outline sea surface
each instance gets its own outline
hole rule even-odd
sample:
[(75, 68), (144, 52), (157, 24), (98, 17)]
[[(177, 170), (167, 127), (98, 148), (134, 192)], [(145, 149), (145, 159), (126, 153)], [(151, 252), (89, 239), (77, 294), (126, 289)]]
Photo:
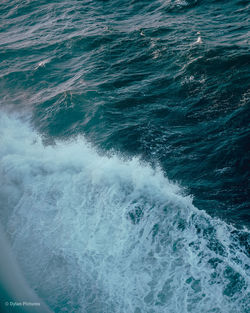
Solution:
[(250, 3), (243, 0), (139, 0), (135, 1), (109, 0), (71, 0), (53, 1), (1, 0), (0, 6), (0, 220), (27, 282), (55, 313), (245, 313), (250, 312), (250, 235), (249, 193), (250, 135), (250, 35), (249, 29)]

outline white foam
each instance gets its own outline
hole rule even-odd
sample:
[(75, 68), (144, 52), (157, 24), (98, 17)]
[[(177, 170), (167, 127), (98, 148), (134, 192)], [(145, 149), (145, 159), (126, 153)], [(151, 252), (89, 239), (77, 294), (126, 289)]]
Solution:
[[(14, 118), (2, 115), (0, 119), (0, 136), (1, 140), (0, 165), (1, 190), (0, 195), (4, 208), (2, 216), (14, 250), (29, 282), (55, 311), (99, 313), (188, 312), (247, 312), (247, 299), (249, 279), (247, 275), (247, 256), (237, 237), (239, 233), (232, 227), (219, 220), (210, 218), (205, 212), (197, 210), (192, 203), (192, 198), (184, 195), (180, 187), (168, 181), (159, 168), (155, 170), (135, 159), (124, 161), (115, 156), (110, 158), (98, 155), (94, 149), (88, 146), (83, 138), (70, 142), (44, 147), (39, 136), (26, 125)], [(247, 236), (247, 230), (240, 233)]]
[(35, 70), (36, 70), (40, 67), (45, 67), (46, 64), (50, 62), (50, 59), (46, 59), (41, 61), (36, 65)]
[(196, 43), (201, 44), (202, 43), (202, 39), (199, 31), (197, 33), (198, 37), (196, 41)]

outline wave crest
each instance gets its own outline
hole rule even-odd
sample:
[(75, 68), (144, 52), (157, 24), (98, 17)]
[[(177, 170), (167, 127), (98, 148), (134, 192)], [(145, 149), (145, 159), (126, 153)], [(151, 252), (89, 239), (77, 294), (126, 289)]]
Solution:
[(0, 195), (4, 208), (1, 217), (19, 262), (27, 279), (40, 296), (46, 300), (55, 312), (120, 312), (147, 313), (184, 312), (248, 312), (249, 285), (247, 249), (248, 230), (238, 230), (218, 219), (212, 218), (194, 207), (190, 196), (184, 196), (181, 188), (168, 180), (159, 169), (154, 170), (137, 159), (125, 161), (115, 156), (111, 157), (101, 156), (81, 138), (74, 142), (58, 143), (54, 146), (44, 146), (40, 137), (28, 126), (17, 119), (3, 115), (0, 119), (0, 134), (2, 143), (0, 173), (2, 189)]

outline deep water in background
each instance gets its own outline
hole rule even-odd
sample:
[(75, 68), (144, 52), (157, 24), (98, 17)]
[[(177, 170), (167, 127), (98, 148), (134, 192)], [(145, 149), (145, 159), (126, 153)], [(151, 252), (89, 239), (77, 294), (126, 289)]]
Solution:
[[(144, 313), (187, 312), (247, 312), (249, 308), (248, 287), (249, 219), (249, 122), (250, 118), (249, 55), (249, 3), (243, 0), (221, 1), (212, 0), (88, 1), (0, 1), (0, 109), (1, 157), (0, 176), (2, 188), (0, 193), (2, 221), (29, 282), (56, 312), (64, 312), (111, 313)], [(21, 117), (22, 122), (17, 121), (16, 116)], [(26, 124), (32, 125), (33, 131)]]
[(128, 155), (137, 155), (153, 163), (159, 163), (171, 179), (177, 181), (188, 188), (188, 192), (194, 195), (196, 205), (207, 210), (212, 216), (219, 216), (232, 223), (249, 225), (247, 183), (249, 171), (249, 151), (247, 147), (249, 140), (249, 39), (247, 35), (249, 8), (247, 1), (158, 1), (151, 1), (91, 1), (23, 1), (2, 3), (0, 8), (2, 21), (0, 32), (1, 52), (1, 72), (0, 87), (4, 106), (11, 107), (15, 110), (25, 110), (33, 114), (33, 123), (45, 136), (63, 138), (82, 133), (93, 143), (105, 150), (113, 149)]

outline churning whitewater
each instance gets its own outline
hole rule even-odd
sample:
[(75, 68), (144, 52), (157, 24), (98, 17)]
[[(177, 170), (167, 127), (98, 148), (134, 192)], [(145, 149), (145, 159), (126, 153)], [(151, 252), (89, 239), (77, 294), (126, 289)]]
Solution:
[(44, 146), (41, 137), (26, 123), (17, 118), (2, 113), (0, 119), (0, 137), (2, 142), (0, 156), (1, 200), (4, 209), (0, 214), (18, 261), (28, 281), (40, 297), (44, 299), (54, 312), (149, 313), (209, 312), (224, 313), (249, 312), (249, 269), (246, 251), (246, 239), (249, 234), (248, 230), (238, 230), (219, 219), (212, 218), (203, 211), (198, 210), (192, 203), (192, 197), (185, 195), (181, 187), (169, 181), (160, 168), (153, 169), (136, 158), (125, 160), (121, 157), (100, 155), (82, 138)]
[[(249, 270), (250, 235), (249, 194), (250, 150), (249, 31), (250, 3), (245, 0), (220, 1), (216, 0), (119, 0), (97, 1), (93, 0), (27, 1), (0, 1), (0, 234), (0, 312), (20, 313), (19, 309), (6, 305), (9, 283), (24, 292), (13, 297), (13, 301), (28, 301), (23, 296), (30, 288), (33, 298), (36, 293), (44, 308), (38, 308), (39, 312), (68, 313), (250, 313)], [(22, 313), (34, 313), (31, 308), (24, 307)], [(11, 271), (7, 260), (12, 261), (15, 272)], [(27, 287), (21, 289), (18, 281)]]

